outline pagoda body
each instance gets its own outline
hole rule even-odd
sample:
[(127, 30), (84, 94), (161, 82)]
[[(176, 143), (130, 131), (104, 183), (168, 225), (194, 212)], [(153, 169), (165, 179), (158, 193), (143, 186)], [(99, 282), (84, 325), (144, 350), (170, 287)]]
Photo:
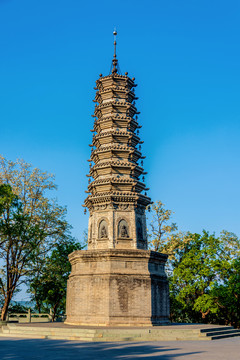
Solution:
[(137, 120), (137, 110), (135, 106), (135, 89), (134, 79), (130, 79), (127, 75), (123, 76), (113, 72), (111, 75), (99, 78), (96, 83), (96, 94), (95, 99), (96, 105), (94, 114), (95, 120), (93, 132), (92, 150), (90, 162), (94, 164), (90, 169), (89, 178), (94, 180), (88, 186), (89, 194), (85, 202), (90, 212), (88, 234), (88, 249), (147, 249), (147, 241), (145, 211), (147, 205), (151, 203), (150, 198), (142, 194), (146, 187), (143, 181), (145, 173), (142, 166), (137, 163), (143, 160), (140, 148), (142, 142), (136, 132), (139, 127)]
[(72, 265), (72, 271), (68, 281), (67, 300), (67, 318), (66, 323), (84, 325), (130, 325), (139, 326), (164, 324), (168, 322), (169, 306), (168, 284), (164, 268), (167, 259), (166, 255), (147, 250), (147, 238), (145, 210), (151, 201), (146, 192), (145, 180), (141, 147), (142, 142), (139, 137), (138, 113), (135, 104), (136, 99), (134, 78), (130, 79), (127, 74), (119, 75), (116, 53), (114, 53), (111, 75), (100, 77), (96, 82), (95, 110), (93, 115), (94, 119), (93, 136), (91, 148), (88, 194), (84, 205), (89, 209), (88, 250), (82, 251), (76, 251), (68, 256)]

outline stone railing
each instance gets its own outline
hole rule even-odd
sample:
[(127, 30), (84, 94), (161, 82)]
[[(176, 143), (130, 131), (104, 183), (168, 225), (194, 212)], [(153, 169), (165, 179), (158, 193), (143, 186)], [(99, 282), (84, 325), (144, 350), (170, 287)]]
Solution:
[(17, 321), (20, 323), (43, 322), (51, 322), (52, 320), (52, 312), (50, 309), (50, 313), (33, 313), (30, 308), (27, 313), (12, 313), (7, 315), (7, 321)]

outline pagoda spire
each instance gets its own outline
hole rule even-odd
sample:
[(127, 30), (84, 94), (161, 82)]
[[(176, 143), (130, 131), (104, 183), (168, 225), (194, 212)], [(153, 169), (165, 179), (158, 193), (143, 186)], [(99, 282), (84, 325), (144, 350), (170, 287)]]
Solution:
[(111, 70), (112, 74), (114, 74), (118, 72), (119, 68), (116, 52), (116, 50), (117, 40), (116, 42), (117, 32), (115, 28), (113, 32), (114, 38), (114, 53), (112, 63)]

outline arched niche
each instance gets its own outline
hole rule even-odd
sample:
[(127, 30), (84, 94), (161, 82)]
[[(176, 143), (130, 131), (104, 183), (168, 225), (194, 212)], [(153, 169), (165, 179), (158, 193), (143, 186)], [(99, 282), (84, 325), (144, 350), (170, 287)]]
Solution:
[(108, 226), (106, 220), (101, 220), (99, 224), (98, 234), (98, 238), (100, 239), (104, 239), (108, 237)]
[(143, 234), (142, 223), (140, 219), (137, 219), (136, 227), (137, 233), (137, 239), (139, 240), (143, 240)]
[(118, 238), (129, 238), (129, 227), (127, 221), (124, 219), (123, 219), (119, 221), (118, 226)]

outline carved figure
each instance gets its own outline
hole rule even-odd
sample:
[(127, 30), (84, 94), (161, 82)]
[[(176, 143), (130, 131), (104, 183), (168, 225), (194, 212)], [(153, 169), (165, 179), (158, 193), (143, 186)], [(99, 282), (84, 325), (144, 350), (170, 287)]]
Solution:
[(129, 238), (129, 235), (128, 226), (127, 222), (123, 219), (122, 221), (121, 219), (118, 225), (118, 237), (123, 238)]
[(106, 226), (105, 228), (104, 224), (101, 229), (101, 233), (100, 236), (102, 238), (106, 238), (107, 236)]
[(99, 226), (99, 238), (104, 239), (102, 238), (106, 238), (108, 237), (107, 228), (107, 224), (105, 220), (102, 220)]
[(124, 224), (121, 228), (121, 231), (120, 236), (124, 238), (130, 237), (128, 235), (128, 233), (127, 228)]

